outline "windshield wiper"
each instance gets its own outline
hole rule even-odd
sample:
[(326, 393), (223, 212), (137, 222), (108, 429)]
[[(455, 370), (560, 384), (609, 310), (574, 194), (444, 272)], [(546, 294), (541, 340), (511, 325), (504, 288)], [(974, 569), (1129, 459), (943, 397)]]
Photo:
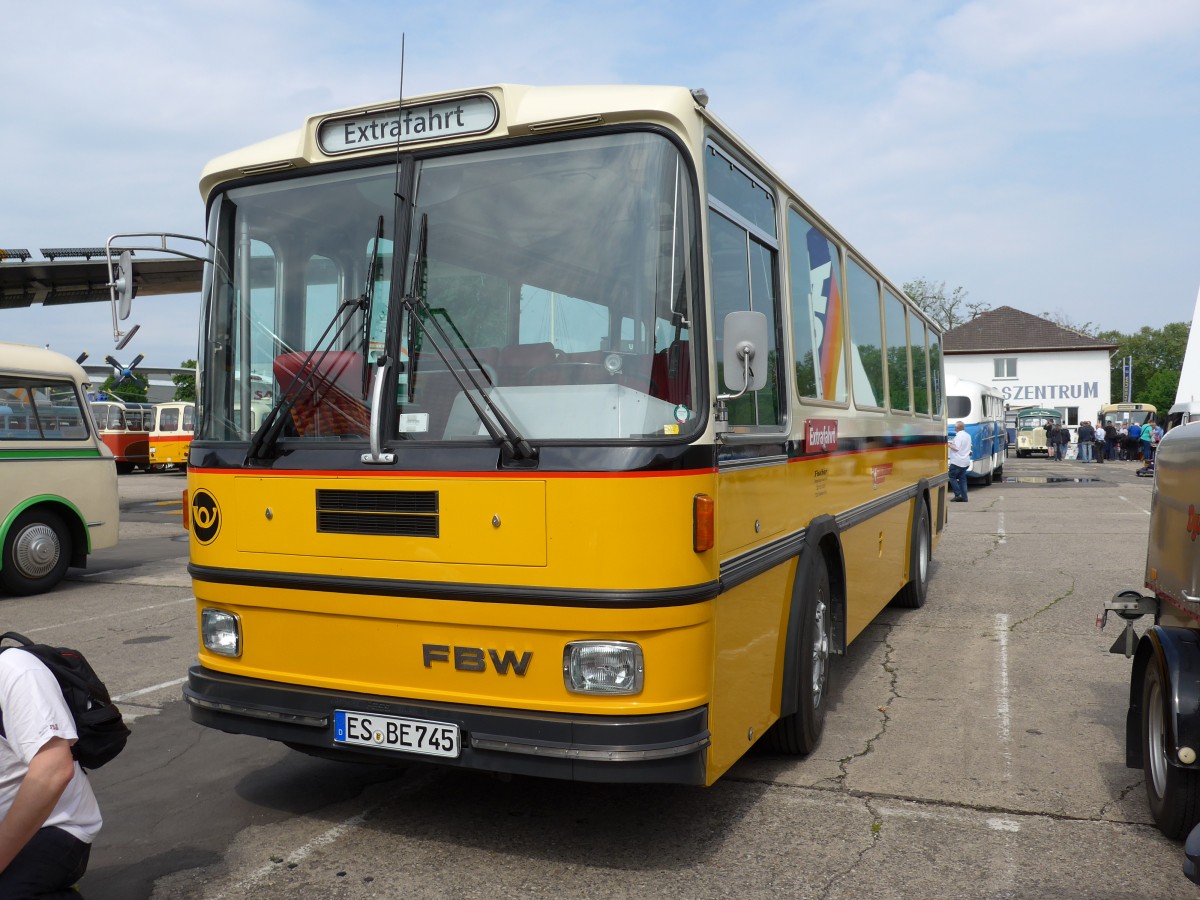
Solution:
[[(280, 402), (269, 410), (252, 436), (245, 463), (272, 458), (273, 452), (295, 402), (308, 387), (329, 353), (353, 319), (348, 315), (330, 338), (330, 332), (345, 312), (356, 309), (369, 312), (373, 298), (379, 247), (383, 234), (384, 220), (382, 214), (378, 219), (371, 260), (367, 272), (367, 282), (362, 293), (357, 297), (343, 300), (319, 338), (283, 391)], [(319, 352), (320, 356), (314, 365), (312, 360)]]
[[(424, 336), (428, 339), (456, 381), (489, 435), (500, 447), (505, 456), (512, 459), (534, 461), (538, 458), (538, 452), (504, 414), (466, 363), (438, 321), (420, 287), (428, 260), (428, 213), (422, 215), (418, 241), (417, 256), (409, 293), (400, 300)], [(489, 385), (491, 380), (473, 352), (463, 341)], [(431, 321), (437, 333), (436, 337), (425, 324), (425, 319)], [(450, 356), (456, 365), (451, 365)], [(422, 310), (428, 313), (422, 317)]]

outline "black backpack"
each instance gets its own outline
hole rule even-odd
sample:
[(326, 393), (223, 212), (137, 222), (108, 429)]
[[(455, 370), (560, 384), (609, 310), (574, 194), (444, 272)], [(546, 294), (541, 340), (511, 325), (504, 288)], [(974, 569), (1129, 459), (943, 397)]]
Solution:
[[(74, 719), (78, 738), (72, 749), (72, 754), (82, 767), (88, 769), (99, 768), (117, 756), (124, 748), (130, 731), (123, 721), (120, 711), (112, 702), (108, 690), (82, 654), (76, 650), (35, 643), (14, 631), (0, 635), (0, 644), (10, 639), (19, 643), (22, 649), (38, 658), (55, 676), (61, 688), (65, 702)], [(0, 652), (14, 647), (0, 647)], [(0, 722), (0, 736), (5, 733)]]

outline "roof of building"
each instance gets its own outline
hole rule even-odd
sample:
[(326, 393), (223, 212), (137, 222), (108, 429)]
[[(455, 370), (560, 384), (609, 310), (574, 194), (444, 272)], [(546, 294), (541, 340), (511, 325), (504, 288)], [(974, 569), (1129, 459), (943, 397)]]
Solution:
[(944, 352), (948, 354), (958, 353), (1083, 350), (1115, 349), (1115, 345), (1058, 325), (1048, 320), (1008, 306), (1002, 306), (981, 313), (969, 321), (945, 332), (943, 338)]

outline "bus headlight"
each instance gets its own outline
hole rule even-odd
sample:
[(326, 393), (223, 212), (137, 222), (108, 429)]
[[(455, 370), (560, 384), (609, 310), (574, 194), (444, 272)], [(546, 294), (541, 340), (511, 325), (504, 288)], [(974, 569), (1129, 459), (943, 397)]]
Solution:
[(644, 674), (643, 654), (639, 645), (629, 642), (595, 641), (575, 641), (567, 644), (564, 650), (563, 667), (565, 685), (569, 691), (577, 693), (620, 694), (637, 694), (642, 690)]
[(240, 639), (240, 620), (235, 614), (212, 608), (204, 608), (201, 617), (201, 634), (203, 646), (213, 653), (231, 657), (239, 657), (241, 652)]

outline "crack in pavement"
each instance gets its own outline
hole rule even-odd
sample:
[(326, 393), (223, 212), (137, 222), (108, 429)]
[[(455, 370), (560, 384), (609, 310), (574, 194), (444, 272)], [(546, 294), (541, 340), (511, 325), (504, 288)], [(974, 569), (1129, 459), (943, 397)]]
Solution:
[(1145, 782), (1144, 777), (1140, 777), (1121, 790), (1117, 797), (1105, 803), (1100, 809), (1098, 815), (1102, 821), (1107, 821), (1106, 817), (1109, 809), (1123, 802), (1131, 792), (1144, 786)]
[[(1072, 576), (1070, 586), (1065, 593), (1053, 599), (1045, 605), (1031, 614), (1021, 619), (1014, 621), (1009, 627), (1010, 632), (1015, 631), (1018, 626), (1030, 621), (1043, 613), (1048, 612), (1061, 602), (1072, 596), (1075, 592), (1075, 580)], [(1063, 576), (1068, 577), (1068, 573), (1060, 571)]]
[(872, 821), (870, 827), (871, 839), (870, 843), (861, 849), (850, 863), (841, 871), (832, 874), (820, 888), (817, 895), (821, 897), (829, 896), (837, 883), (855, 872), (869, 853), (879, 847), (882, 837), (882, 829), (883, 821), (881, 813), (873, 807), (871, 798), (861, 798), (865, 807), (872, 817)]
[(878, 710), (881, 715), (879, 730), (867, 740), (864, 747), (861, 751), (839, 759), (838, 764), (840, 773), (834, 781), (845, 790), (845, 781), (849, 774), (849, 766), (854, 760), (862, 758), (873, 752), (875, 743), (885, 735), (890, 721), (890, 705), (900, 696), (898, 690), (898, 671), (893, 661), (894, 649), (890, 642), (890, 636), (896, 625), (889, 623), (885, 625), (885, 634), (881, 642), (885, 649), (882, 667), (889, 676), (888, 695), (883, 705), (879, 706)]

